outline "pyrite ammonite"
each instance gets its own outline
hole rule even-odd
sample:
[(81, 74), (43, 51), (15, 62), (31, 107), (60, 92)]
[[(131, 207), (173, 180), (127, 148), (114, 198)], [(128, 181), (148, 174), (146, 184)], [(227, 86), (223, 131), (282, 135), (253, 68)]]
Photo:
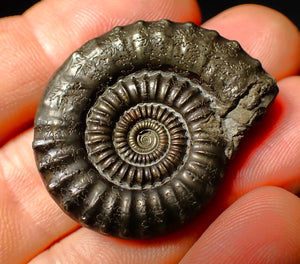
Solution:
[(47, 189), (62, 209), (81, 224), (101, 233), (127, 239), (145, 239), (169, 233), (190, 221), (211, 198), (223, 175), (225, 166), (237, 149), (244, 134), (273, 101), (278, 91), (275, 80), (263, 70), (259, 61), (248, 56), (236, 41), (230, 41), (220, 36), (217, 32), (199, 27), (192, 23), (176, 23), (166, 20), (152, 22), (139, 21), (125, 27), (116, 27), (106, 34), (89, 41), (71, 55), (53, 76), (42, 98), (36, 115), (33, 144), (37, 165)]

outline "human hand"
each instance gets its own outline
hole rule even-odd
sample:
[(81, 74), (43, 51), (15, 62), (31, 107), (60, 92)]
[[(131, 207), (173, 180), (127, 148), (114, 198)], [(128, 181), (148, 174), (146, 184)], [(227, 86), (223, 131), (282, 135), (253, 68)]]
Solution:
[(52, 262), (65, 263), (195, 263), (300, 263), (300, 199), (291, 193), (300, 191), (300, 106), (298, 102), (300, 97), (300, 77), (295, 75), (300, 71), (300, 34), (294, 25), (279, 13), (264, 7), (250, 5), (238, 6), (226, 11), (206, 22), (203, 27), (217, 30), (224, 37), (238, 40), (248, 53), (261, 61), (265, 70), (277, 79), (280, 92), (269, 112), (259, 124), (246, 136), (236, 157), (229, 166), (219, 193), (209, 207), (204, 210), (198, 218), (186, 227), (165, 237), (144, 241), (126, 241), (104, 236), (79, 226), (62, 212), (52, 200), (43, 185), (35, 165), (31, 144), (33, 135), (31, 126), (39, 99), (51, 75), (69, 55), (86, 41), (107, 31), (116, 25), (128, 24), (139, 19), (154, 20), (166, 18), (176, 21), (193, 21), (199, 24), (201, 19), (195, 0), (150, 0), (146, 1), (132, 0), (128, 1), (94, 0), (81, 1), (77, 0), (44, 0), (19, 17), (4, 18), (0, 20), (0, 54), (2, 63), (0, 67), (1, 92), (0, 103), (0, 142), (4, 145), (0, 151), (0, 263), (48, 263)]

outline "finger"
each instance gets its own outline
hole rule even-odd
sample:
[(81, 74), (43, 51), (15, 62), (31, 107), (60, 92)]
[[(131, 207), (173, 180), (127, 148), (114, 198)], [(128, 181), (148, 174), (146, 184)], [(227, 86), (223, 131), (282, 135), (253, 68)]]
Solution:
[(259, 123), (246, 135), (236, 156), (227, 169), (224, 186), (224, 194), (226, 197), (227, 205), (231, 203), (239, 197), (246, 193), (250, 190), (258, 187), (271, 184), (283, 187), (295, 193), (300, 192), (300, 140), (299, 136), (300, 132), (300, 113), (299, 108), (300, 88), (300, 77), (295, 76), (284, 79), (278, 83), (280, 91), (277, 99), (265, 118)]
[(21, 16), (5, 18), (0, 20), (0, 58), (1, 62), (0, 69), (0, 145), (31, 123), (40, 97), (50, 77), (54, 72), (71, 53), (89, 39), (100, 35), (114, 26), (127, 24), (140, 19), (147, 20), (157, 20), (161, 18), (167, 18), (177, 21), (185, 21), (189, 20), (199, 23), (200, 19), (199, 9), (195, 0), (168, 0), (164, 1), (156, 0), (147, 1), (129, 0), (124, 1), (68, 0), (61, 1), (57, 0), (49, 0), (38, 3)]
[(183, 236), (170, 239), (167, 241), (159, 242), (158, 240), (140, 241), (124, 241), (103, 236), (96, 233), (85, 228), (81, 228), (51, 247), (34, 258), (29, 264), (36, 264), (41, 263), (45, 264), (56, 263), (70, 263), (79, 264), (83, 263), (120, 264), (126, 263), (135, 264), (153, 264), (178, 263), (188, 249), (191, 245)]
[(180, 264), (207, 263), (258, 263), (300, 263), (300, 199), (294, 195), (282, 189), (274, 187), (262, 187), (246, 195), (239, 200), (218, 217), (216, 221), (207, 229), (182, 260)]
[(278, 79), (278, 80), (300, 72), (300, 34), (296, 26), (282, 14), (272, 9), (262, 6), (250, 5), (242, 5), (231, 8), (221, 13), (212, 19), (203, 24), (203, 27), (216, 30), (226, 38), (238, 40), (244, 49), (252, 56), (260, 60), (265, 70)]

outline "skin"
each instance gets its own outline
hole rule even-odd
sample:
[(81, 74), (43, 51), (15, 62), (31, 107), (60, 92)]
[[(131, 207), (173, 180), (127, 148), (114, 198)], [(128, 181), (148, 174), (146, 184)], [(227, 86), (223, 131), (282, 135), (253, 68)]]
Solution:
[(46, 192), (35, 166), (31, 144), (33, 135), (32, 124), (38, 101), (51, 75), (69, 55), (86, 41), (103, 33), (116, 25), (127, 24), (139, 19), (152, 20), (166, 18), (176, 21), (192, 21), (201, 24), (201, 14), (196, 2), (192, 0), (125, 0), (121, 1), (113, 0), (44, 0), (34, 6), (22, 15), (0, 19), (0, 61), (5, 62), (0, 64), (0, 141), (2, 145), (0, 152), (0, 263), (118, 263), (251, 263), (300, 263), (300, 200), (295, 194), (300, 193), (300, 104), (300, 76), (300, 32), (284, 15), (266, 7), (254, 5), (237, 6), (223, 12), (201, 26), (216, 30), (225, 37), (238, 40), (248, 53), (261, 61), (264, 68), (277, 79), (280, 93), (266, 116), (245, 138), (237, 155), (229, 167), (220, 191), (208, 208), (203, 211), (199, 217), (188, 226), (168, 236), (146, 241), (127, 241), (106, 237), (79, 226), (62, 212)]

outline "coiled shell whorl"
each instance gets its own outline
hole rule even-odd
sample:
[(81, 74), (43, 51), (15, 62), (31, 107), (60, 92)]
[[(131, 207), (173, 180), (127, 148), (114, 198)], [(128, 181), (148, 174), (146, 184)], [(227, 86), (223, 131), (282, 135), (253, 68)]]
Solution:
[(127, 239), (145, 239), (169, 233), (190, 221), (211, 198), (223, 175), (225, 166), (236, 150), (245, 132), (273, 101), (278, 91), (275, 80), (262, 69), (260, 62), (245, 53), (237, 42), (224, 39), (217, 32), (201, 28), (192, 23), (176, 23), (166, 20), (152, 22), (139, 21), (125, 27), (116, 27), (106, 34), (89, 41), (71, 55), (53, 76), (42, 98), (36, 115), (33, 144), (37, 165), (47, 189), (63, 210), (80, 223), (104, 234)]

